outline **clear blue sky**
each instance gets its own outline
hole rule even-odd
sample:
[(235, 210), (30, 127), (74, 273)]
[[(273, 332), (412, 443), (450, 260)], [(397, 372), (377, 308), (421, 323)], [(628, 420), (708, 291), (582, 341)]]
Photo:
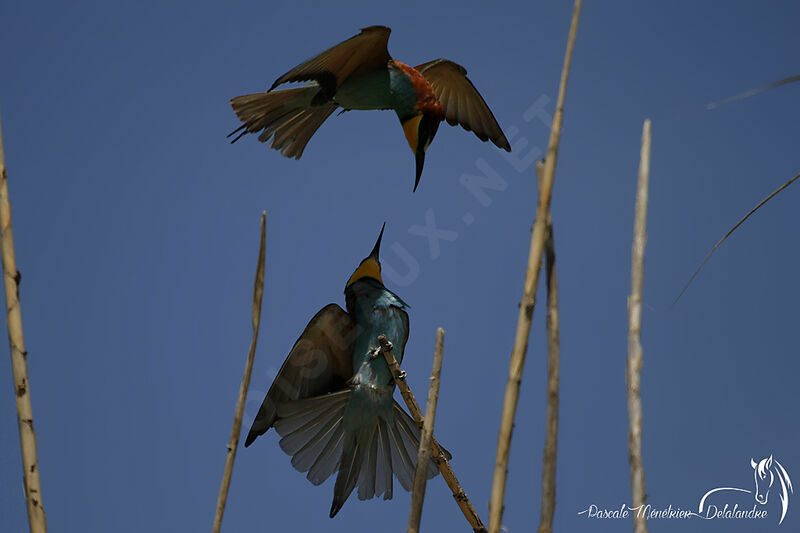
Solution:
[[(485, 2), (407, 3), (390, 8), (373, 2), (161, 3), (58, 2), (48, 4), (3, 1), (0, 7), (0, 106), (12, 204), (23, 313), (45, 506), (52, 532), (204, 531), (211, 526), (232, 416), (250, 337), (250, 306), (260, 212), (269, 212), (264, 315), (244, 425), (248, 425), (289, 348), (314, 313), (330, 301), (343, 305), (343, 284), (368, 252), (384, 219), (385, 282), (411, 305), (411, 333), (404, 365), (413, 388), (424, 398), (437, 325), (446, 328), (445, 357), (436, 435), (454, 453), (453, 466), (485, 522), (504, 390), (537, 195), (532, 161), (546, 146), (549, 124), (537, 118), (553, 111), (572, 2), (527, 2), (501, 8)], [(722, 247), (676, 308), (669, 305), (712, 244), (749, 208), (800, 169), (800, 84), (707, 112), (703, 105), (799, 71), (796, 2), (585, 2), (575, 51), (553, 201), (561, 301), (562, 373), (556, 526), (561, 531), (627, 531), (630, 523), (586, 520), (577, 513), (593, 503), (613, 508), (630, 501), (625, 383), (627, 313), (634, 195), (642, 120), (653, 119), (653, 160), (646, 265), (643, 343), (644, 462), (650, 503), (693, 508), (704, 491), (721, 485), (752, 488), (750, 459), (773, 455), (800, 481), (798, 310), (800, 257), (796, 243), (800, 184), (773, 201)], [(227, 103), (232, 96), (263, 90), (291, 66), (373, 23), (391, 26), (390, 53), (411, 65), (443, 56), (465, 65), (515, 148), (510, 156), (460, 129), (442, 126), (429, 152), (420, 189), (413, 195), (413, 157), (392, 112), (358, 112), (332, 118), (317, 132), (301, 161), (288, 160), (248, 137), (231, 147), (224, 136), (239, 124)], [(333, 481), (316, 488), (292, 468), (272, 432), (238, 455), (224, 525), (226, 531), (351, 531), (405, 528), (410, 497), (398, 488), (393, 501), (350, 499), (335, 520), (328, 519)], [(504, 522), (511, 533), (532, 531), (538, 522), (545, 393), (544, 315), (537, 307), (512, 448)], [(26, 521), (10, 365), (7, 354), (0, 363), (0, 529), (23, 532)], [(652, 522), (651, 531), (791, 531), (800, 528), (800, 503), (793, 503), (779, 529), (777, 496), (772, 492), (765, 521)], [(428, 531), (467, 530), (441, 477), (429, 483), (422, 528)], [(459, 180), (489, 166), (506, 186), (477, 198)], [(426, 215), (451, 237), (432, 247), (413, 227), (426, 225)], [(416, 266), (409, 276), (403, 254)]]

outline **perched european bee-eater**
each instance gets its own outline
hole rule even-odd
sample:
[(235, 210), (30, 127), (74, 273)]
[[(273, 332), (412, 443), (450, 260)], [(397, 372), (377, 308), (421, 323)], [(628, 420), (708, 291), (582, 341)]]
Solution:
[[(232, 107), (243, 125), (228, 136), (244, 130), (233, 142), (246, 133), (260, 133), (258, 138), (262, 143), (271, 140), (270, 146), (288, 157), (300, 158), (308, 141), (325, 120), (340, 106), (343, 110), (394, 110), (400, 120), (408, 143), (416, 158), (415, 191), (423, 169), (425, 152), (433, 139), (442, 120), (475, 133), (483, 141), (491, 140), (499, 148), (510, 151), (509, 143), (488, 106), (466, 75), (466, 68), (446, 59), (437, 59), (413, 68), (392, 58), (386, 48), (391, 29), (383, 26), (369, 26), (357, 35), (304, 62), (277, 79), (268, 92), (238, 96), (231, 100)], [(312, 81), (310, 86), (274, 91), (282, 83)]]
[[(364, 259), (349, 279), (345, 288), (346, 312), (335, 304), (329, 304), (314, 316), (290, 352), (268, 392), (245, 441), (246, 447), (273, 426), (281, 437), (280, 446), (292, 459), (292, 465), (301, 472), (308, 472), (307, 479), (317, 486), (337, 471), (330, 517), (334, 517), (357, 485), (361, 501), (383, 494), (384, 499), (392, 499), (393, 473), (407, 491), (411, 490), (416, 466), (420, 435), (417, 425), (392, 397), (395, 386), (389, 367), (379, 350), (378, 336), (384, 334), (393, 345), (395, 357), (401, 362), (409, 331), (409, 321), (405, 303), (382, 284), (379, 252), (383, 228), (369, 257)], [(432, 460), (427, 472), (429, 479), (439, 472)]]

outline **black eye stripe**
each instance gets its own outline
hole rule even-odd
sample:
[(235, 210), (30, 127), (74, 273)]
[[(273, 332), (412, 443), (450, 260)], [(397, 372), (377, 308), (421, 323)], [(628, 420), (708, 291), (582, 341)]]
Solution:
[(434, 137), (438, 129), (439, 121), (427, 116), (423, 116), (420, 121), (418, 129), (418, 144), (423, 146)]

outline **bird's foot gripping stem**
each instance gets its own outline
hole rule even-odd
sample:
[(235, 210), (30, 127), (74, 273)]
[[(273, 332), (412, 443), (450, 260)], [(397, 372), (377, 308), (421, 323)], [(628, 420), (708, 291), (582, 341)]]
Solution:
[(381, 342), (381, 346), (377, 346), (370, 349), (369, 354), (370, 359), (373, 360), (381, 355), (382, 350), (392, 351), (394, 347), (392, 342), (386, 340)]

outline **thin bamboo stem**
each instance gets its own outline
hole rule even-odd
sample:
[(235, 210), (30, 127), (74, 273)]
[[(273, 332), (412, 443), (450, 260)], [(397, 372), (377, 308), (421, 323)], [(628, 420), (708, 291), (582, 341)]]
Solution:
[(440, 379), (443, 357), (444, 330), (438, 327), (437, 331), (433, 364), (424, 420), (418, 453), (418, 460), (414, 478), (408, 529), (408, 533), (419, 533), (420, 524), (427, 480), (427, 473), (431, 452), (431, 443), (438, 400)]
[[(431, 449), (434, 461), (453, 495), (465, 518), (476, 533), (486, 533), (486, 529), (451, 468), (443, 450), (432, 435), (431, 440)], [(424, 426), (424, 418), (418, 404), (405, 379), (405, 373), (400, 367), (392, 351), (392, 347), (384, 335), (379, 335), (378, 340), (383, 354), (390, 368), (394, 380), (398, 387), (411, 415), (421, 430)]]
[(577, 30), (582, 0), (575, 0), (557, 101), (551, 129), (535, 221), (532, 234), (523, 295), (520, 305), (514, 344), (511, 355), (509, 374), (505, 392), (494, 471), (490, 507), (490, 533), (499, 533), (501, 528), (511, 440), (519, 393), (535, 302), (540, 268), (546, 233), (546, 224), (551, 198), (562, 124), (564, 104), (569, 71)]
[(7, 322), (21, 448), (24, 490), (31, 533), (45, 533), (47, 529), (45, 511), (43, 510), (36, 438), (33, 422), (33, 416), (25, 347), (19, 295), (19, 286), (21, 275), (16, 266), (10, 202), (2, 138), (2, 129), (0, 124), (0, 245), (2, 256), (7, 313)]
[(641, 335), (641, 315), (644, 274), (644, 263), (651, 146), (651, 121), (646, 119), (643, 127), (637, 193), (636, 198), (634, 234), (632, 249), (631, 282), (631, 292), (628, 302), (629, 328), (628, 341), (627, 388), (629, 423), (629, 456), (633, 507), (638, 510), (633, 514), (634, 533), (647, 533), (646, 515), (643, 511), (646, 499), (644, 471), (642, 456), (642, 408), (640, 390), (643, 355), (640, 339)]
[(262, 212), (261, 223), (260, 246), (255, 279), (252, 307), (252, 323), (253, 333), (238, 397), (230, 439), (227, 448), (226, 461), (218, 498), (213, 526), (213, 533), (219, 533), (224, 512), (240, 435), (245, 404), (251, 376), (259, 329), (263, 296), (265, 261), (266, 212)]
[[(558, 303), (558, 291), (552, 218), (548, 212), (547, 223), (547, 235), (545, 243), (545, 252), (547, 291), (547, 316), (546, 325), (548, 348), (548, 372), (545, 441), (543, 455), (541, 512), (538, 533), (551, 533), (556, 502), (556, 476), (559, 410), (559, 391), (560, 343)], [(541, 184), (544, 165), (540, 160), (537, 164), (537, 176)]]

